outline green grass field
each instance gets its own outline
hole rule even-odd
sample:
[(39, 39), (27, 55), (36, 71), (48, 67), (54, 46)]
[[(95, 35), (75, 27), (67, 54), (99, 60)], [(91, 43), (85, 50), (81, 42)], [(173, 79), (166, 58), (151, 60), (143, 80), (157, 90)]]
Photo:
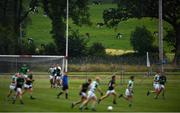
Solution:
[[(23, 98), (25, 104), (21, 106), (18, 100), (13, 106), (12, 101), (11, 101), (6, 98), (10, 81), (10, 76), (6, 75), (1, 75), (0, 78), (0, 112), (10, 111), (19, 112), (21, 111), (26, 112), (32, 112), (36, 111), (41, 112), (59, 112), (63, 111), (70, 112), (74, 112), (79, 111), (78, 106), (73, 109), (70, 108), (72, 102), (78, 100), (79, 98), (78, 91), (79, 93), (79, 88), (80, 84), (84, 82), (86, 77), (85, 74), (79, 73), (70, 73), (69, 82), (69, 98), (67, 101), (63, 96), (58, 99), (57, 100), (56, 96), (59, 91), (60, 90), (57, 88), (50, 88), (49, 82), (47, 74), (39, 75), (35, 75), (34, 90), (34, 96), (38, 99), (32, 100), (29, 99), (29, 95), (26, 93)], [(161, 96), (158, 100), (153, 99), (153, 94), (148, 97), (146, 95), (147, 90), (152, 88), (152, 83), (153, 77), (144, 77), (140, 75), (135, 75), (135, 86), (134, 84), (135, 90), (133, 104), (131, 108), (128, 107), (128, 102), (122, 99), (117, 99), (117, 105), (113, 105), (112, 102), (112, 98), (109, 98), (103, 101), (99, 104), (98, 103), (96, 107), (98, 112), (106, 112), (107, 110), (107, 106), (112, 105), (114, 109), (113, 110), (114, 112), (121, 111), (140, 112), (138, 111), (145, 112), (150, 111), (165, 112), (169, 111), (174, 112), (180, 111), (180, 96), (179, 98), (180, 90), (180, 76), (176, 75), (167, 75), (168, 83), (167, 81), (166, 90), (166, 97), (165, 101)], [(88, 71), (87, 76), (93, 78), (98, 75), (101, 77), (101, 82), (102, 84), (100, 86), (104, 93), (106, 92), (107, 87), (108, 86), (103, 83), (108, 83), (110, 76), (111, 78), (110, 73), (89, 73)], [(116, 90), (116, 92), (120, 93), (124, 93), (127, 84), (126, 83), (128, 79), (129, 75), (125, 75), (123, 85), (117, 85)], [(117, 75), (117, 79), (115, 83), (120, 84), (120, 75)], [(100, 96), (97, 91), (97, 97), (99, 97)], [(89, 106), (90, 108), (90, 103)], [(91, 110), (86, 110), (89, 111)]]

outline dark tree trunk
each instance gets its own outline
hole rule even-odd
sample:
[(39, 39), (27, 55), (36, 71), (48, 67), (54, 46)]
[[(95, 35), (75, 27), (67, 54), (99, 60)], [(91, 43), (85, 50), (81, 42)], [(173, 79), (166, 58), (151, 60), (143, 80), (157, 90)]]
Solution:
[(174, 64), (178, 64), (176, 65), (180, 64), (180, 24), (179, 24), (174, 27), (175, 31), (176, 39), (176, 45), (175, 43), (176, 47), (175, 45), (175, 51)]

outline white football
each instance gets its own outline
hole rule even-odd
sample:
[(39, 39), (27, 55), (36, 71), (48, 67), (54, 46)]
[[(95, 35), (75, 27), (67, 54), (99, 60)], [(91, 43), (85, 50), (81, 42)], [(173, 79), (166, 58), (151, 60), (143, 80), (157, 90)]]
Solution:
[(112, 106), (108, 106), (107, 109), (108, 111), (112, 111), (113, 109), (113, 107)]

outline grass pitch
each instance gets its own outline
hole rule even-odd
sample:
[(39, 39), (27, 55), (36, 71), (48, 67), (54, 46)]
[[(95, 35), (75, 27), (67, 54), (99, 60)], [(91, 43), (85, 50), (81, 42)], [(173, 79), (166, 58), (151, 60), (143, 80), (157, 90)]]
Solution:
[[(86, 78), (86, 76), (77, 73), (72, 74), (74, 75), (70, 75), (69, 80), (69, 99), (67, 100), (65, 99), (63, 94), (59, 99), (55, 98), (60, 89), (58, 88), (50, 88), (49, 79), (48, 80), (48, 75), (35, 75), (34, 90), (34, 94), (33, 94), (36, 99), (34, 100), (30, 100), (29, 95), (28, 93), (24, 94), (23, 99), (25, 104), (24, 105), (20, 105), (19, 101), (18, 101), (13, 105), (11, 100), (6, 98), (7, 92), (8, 94), (10, 80), (10, 76), (6, 75), (1, 75), (0, 78), (0, 112), (11, 111), (17, 112), (21, 111), (26, 112), (32, 112), (36, 111), (41, 112), (74, 112), (79, 111), (79, 106), (78, 106), (73, 109), (71, 109), (71, 103), (78, 100), (80, 98), (78, 94), (79, 92), (79, 88), (80, 84), (84, 82)], [(153, 99), (153, 94), (147, 97), (146, 93), (148, 89), (152, 89), (152, 85), (153, 77), (146, 77), (139, 75), (135, 75), (134, 93), (134, 97), (133, 104), (131, 108), (128, 107), (128, 102), (122, 99), (117, 98), (117, 105), (113, 105), (112, 102), (112, 97), (106, 99), (96, 106), (98, 112), (105, 112), (107, 111), (107, 107), (111, 105), (114, 109), (113, 110), (114, 112), (125, 111), (135, 112), (139, 111), (144, 112), (151, 111), (164, 112), (171, 111), (175, 112), (180, 111), (180, 96), (179, 98), (180, 90), (180, 76), (176, 75), (167, 75), (166, 95), (166, 99), (162, 99), (161, 95), (158, 100)], [(101, 77), (101, 84), (100, 86), (104, 93), (105, 94), (107, 88), (107, 84), (106, 84), (109, 80), (111, 76), (109, 74), (103, 73), (88, 73), (88, 75), (87, 76), (93, 78), (98, 75)], [(124, 93), (125, 90), (127, 85), (127, 81), (129, 77), (129, 75), (124, 75), (124, 80), (122, 85), (120, 85), (121, 82), (120, 75), (117, 75), (116, 85), (117, 83), (116, 92), (119, 93)], [(100, 97), (100, 95), (96, 91), (97, 97)], [(90, 105), (89, 103), (89, 109), (90, 107), (91, 103)], [(89, 111), (91, 110), (87, 110), (85, 111)]]

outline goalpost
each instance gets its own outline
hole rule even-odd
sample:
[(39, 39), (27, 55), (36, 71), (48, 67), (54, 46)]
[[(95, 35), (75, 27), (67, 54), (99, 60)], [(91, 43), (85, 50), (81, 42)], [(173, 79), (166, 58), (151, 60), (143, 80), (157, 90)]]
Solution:
[[(68, 29), (69, 25), (69, 0), (65, 1), (67, 2), (66, 7), (66, 38), (65, 36), (66, 40), (66, 44), (65, 47), (66, 45), (65, 55), (63, 56), (59, 56), (43, 55), (0, 55), (0, 73), (3, 72), (3, 69), (7, 70), (9, 70), (4, 68), (10, 68), (6, 66), (14, 67), (17, 72), (17, 69), (19, 65), (19, 63), (29, 63), (27, 64), (35, 63), (42, 63), (42, 61), (44, 62), (48, 62), (53, 61), (50, 63), (52, 66), (52, 63), (58, 62), (58, 64), (61, 64), (61, 67), (64, 73), (64, 71), (67, 72), (68, 70), (68, 41), (69, 31), (68, 33), (69, 27)], [(61, 61), (56, 61), (59, 59)], [(50, 66), (49, 63), (48, 65)], [(39, 65), (41, 64), (37, 64)]]
[(64, 56), (59, 56), (43, 55), (0, 55), (0, 73), (14, 73), (18, 72), (19, 68), (24, 64), (25, 64), (34, 72), (40, 73), (40, 72), (44, 73), (48, 73), (48, 69), (53, 65), (59, 65), (61, 68), (62, 74), (65, 70), (66, 72), (65, 68), (67, 64), (65, 63), (66, 57)]

